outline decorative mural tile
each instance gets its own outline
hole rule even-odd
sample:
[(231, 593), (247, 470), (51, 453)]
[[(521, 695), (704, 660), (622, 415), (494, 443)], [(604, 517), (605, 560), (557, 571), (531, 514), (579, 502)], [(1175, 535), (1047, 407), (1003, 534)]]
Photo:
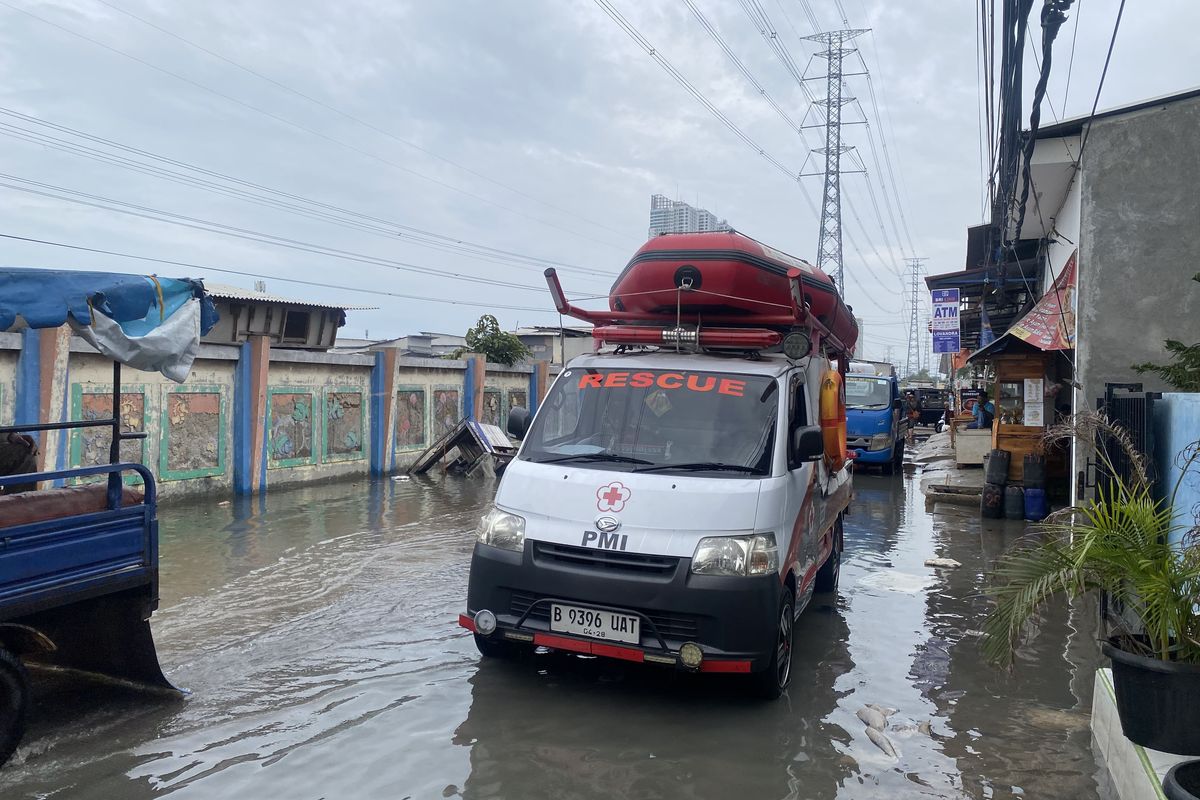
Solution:
[(268, 416), (269, 420), (268, 443), (268, 458), (270, 467), (288, 467), (315, 464), (317, 455), (314, 443), (316, 427), (313, 413), (314, 393), (311, 389), (278, 388), (268, 390)]
[(160, 475), (164, 480), (183, 479), (223, 474), (225, 461), (225, 425), (223, 397), (218, 387), (188, 387), (180, 390), (168, 390), (165, 395), (163, 418), (163, 441), (160, 453)]
[[(76, 429), (72, 434), (70, 448), (70, 464), (75, 467), (99, 466), (110, 463), (111, 429), (106, 427)], [(112, 390), (110, 386), (74, 384), (72, 388), (72, 420), (103, 420), (113, 417)], [(147, 406), (144, 387), (123, 387), (120, 404), (121, 432), (128, 433), (145, 431), (147, 427)], [(120, 461), (125, 462), (144, 463), (146, 439), (121, 442)], [(140, 476), (126, 474), (125, 482), (141, 482)], [(84, 482), (100, 478), (83, 478)]]
[(349, 460), (362, 458), (365, 454), (363, 438), (364, 434), (363, 393), (357, 389), (327, 392), (325, 399), (324, 457), (329, 460)]
[(520, 407), (528, 409), (528, 395), (526, 390), (521, 390), (513, 389), (508, 391), (508, 408), (511, 409), (516, 407)]
[(426, 444), (426, 393), (424, 389), (400, 389), (396, 396), (396, 410), (395, 449), (411, 449), (424, 448)]
[(433, 393), (433, 433), (435, 438), (439, 438), (449, 432), (461, 421), (462, 417), (459, 389), (435, 389)]
[(502, 404), (502, 393), (498, 390), (485, 389), (483, 396), (483, 405), (481, 422), (499, 427), (502, 427), (502, 417), (503, 413)]

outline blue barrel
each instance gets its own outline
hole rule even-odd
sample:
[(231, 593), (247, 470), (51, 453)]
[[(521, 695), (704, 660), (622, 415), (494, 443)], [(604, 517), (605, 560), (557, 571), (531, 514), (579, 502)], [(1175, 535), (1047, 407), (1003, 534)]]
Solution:
[(1041, 488), (1027, 487), (1024, 491), (1024, 518), (1029, 521), (1039, 522), (1045, 519), (1048, 514), (1048, 507), (1045, 490)]

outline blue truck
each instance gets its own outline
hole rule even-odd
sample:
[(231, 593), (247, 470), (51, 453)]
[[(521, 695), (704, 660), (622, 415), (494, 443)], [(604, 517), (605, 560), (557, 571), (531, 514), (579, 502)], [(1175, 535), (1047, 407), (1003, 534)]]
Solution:
[(856, 453), (856, 465), (877, 466), (890, 475), (902, 469), (908, 421), (903, 413), (898, 380), (894, 366), (888, 363), (851, 360), (845, 383), (847, 418), (847, 447)]
[[(64, 323), (113, 361), (111, 409), (121, 409), (121, 364), (159, 372), (181, 383), (186, 376), (203, 334), (217, 319), (200, 282), (143, 276), (0, 268), (0, 329), (25, 336), (23, 386), (18, 390), (16, 424), (0, 428), (0, 545), (0, 766), (10, 757), (22, 738), (31, 710), (29, 668), (44, 666), (105, 676), (161, 693), (180, 695), (160, 669), (148, 620), (158, 604), (158, 534), (156, 486), (153, 474), (144, 465), (120, 462), (121, 442), (145, 437), (146, 433), (124, 431), (118, 413), (104, 419), (44, 422), (35, 401), (41, 385), (55, 377), (37, 364), (40, 336), (53, 336)], [(36, 455), (49, 434), (66, 437), (84, 428), (107, 428), (110, 432), (109, 462), (67, 469), (39, 470)]]

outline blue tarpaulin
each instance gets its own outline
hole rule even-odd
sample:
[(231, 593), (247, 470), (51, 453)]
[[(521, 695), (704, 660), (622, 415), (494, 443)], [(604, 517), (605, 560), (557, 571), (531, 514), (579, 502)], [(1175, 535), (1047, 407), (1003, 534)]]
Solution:
[(182, 383), (198, 350), (199, 337), (208, 332), (217, 321), (217, 314), (200, 281), (99, 272), (51, 270), (32, 268), (0, 268), (0, 332), (18, 327), (55, 328), (68, 323), (80, 335), (109, 357), (137, 368), (156, 371)]
[[(168, 317), (192, 296), (202, 300), (201, 334), (207, 333), (216, 320), (215, 308), (204, 293), (201, 282), (188, 279), (179, 280), (113, 273), (52, 270), (33, 268), (1, 268), (0, 273), (0, 331), (11, 329), (19, 315), (28, 327), (47, 328), (62, 326), (70, 318), (81, 325), (91, 325), (93, 307), (119, 323), (130, 335), (142, 335), (154, 326), (149, 310), (155, 309), (154, 318)], [(162, 313), (157, 313), (159, 290), (154, 280), (161, 286), (164, 303)]]

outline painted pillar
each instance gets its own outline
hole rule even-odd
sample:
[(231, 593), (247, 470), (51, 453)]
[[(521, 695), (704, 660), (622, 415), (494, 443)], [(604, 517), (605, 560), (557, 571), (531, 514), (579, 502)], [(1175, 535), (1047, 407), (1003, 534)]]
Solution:
[(249, 396), (248, 400), (249, 406), (248, 444), (250, 455), (250, 466), (249, 477), (251, 494), (265, 491), (267, 483), (267, 393), (269, 362), (269, 340), (263, 335), (252, 335), (246, 345), (249, 349)]
[(249, 343), (243, 343), (240, 347), (239, 357), (235, 368), (234, 385), (234, 407), (233, 468), (234, 492), (238, 495), (250, 495), (253, 490), (252, 452), (253, 444), (251, 429), (252, 410), (251, 373), (251, 347)]
[(390, 470), (393, 464), (392, 420), (397, 351), (391, 348), (375, 352), (375, 361), (370, 380), (371, 389), (370, 420), (371, 431), (370, 470), (373, 475), (381, 475)]
[(484, 388), (486, 380), (486, 357), (482, 355), (474, 355), (470, 357), (475, 361), (476, 367), (473, 372), (474, 386), (471, 419), (478, 421), (482, 419), (484, 411)]
[[(40, 383), (41, 402), (40, 408), (42, 424), (66, 421), (69, 417), (69, 352), (72, 330), (67, 324), (54, 329), (43, 330), (39, 343), (41, 376)], [(67, 465), (67, 443), (71, 433), (64, 431), (46, 431), (39, 456), (39, 468), (45, 470), (64, 469)], [(113, 414), (119, 417), (120, 410), (114, 408)], [(61, 478), (56, 484), (63, 485)]]
[[(40, 361), (41, 351), (40, 344), (41, 330), (27, 328), (21, 331), (21, 349), (18, 359), (15, 386), (14, 425), (38, 424), (41, 419), (41, 374)], [(43, 437), (37, 432), (32, 432), (31, 436), (40, 443)]]
[(539, 404), (538, 391), (538, 372), (535, 364), (531, 368), (529, 375), (529, 381), (526, 404), (528, 408), (527, 409), (531, 415), (535, 413)]
[(536, 363), (537, 389), (536, 397), (537, 397), (538, 406), (544, 398), (549, 388), (549, 362), (545, 360), (541, 360)]

